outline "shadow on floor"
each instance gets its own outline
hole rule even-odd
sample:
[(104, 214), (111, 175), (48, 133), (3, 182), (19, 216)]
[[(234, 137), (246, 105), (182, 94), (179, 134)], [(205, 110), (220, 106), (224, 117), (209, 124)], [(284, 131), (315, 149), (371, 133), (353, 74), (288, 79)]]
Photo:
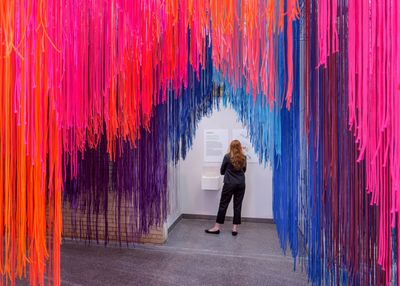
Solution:
[[(245, 223), (240, 227), (238, 237), (233, 237), (230, 232), (230, 225), (226, 224), (224, 229), (220, 235), (212, 235), (204, 233), (204, 229), (210, 227), (213, 222), (208, 220), (202, 220), (182, 219), (170, 233), (168, 240), (164, 246), (136, 245), (134, 249), (98, 246), (86, 246), (80, 243), (68, 242), (61, 246), (61, 284), (66, 286), (89, 285), (103, 286), (136, 285), (150, 286), (155, 285), (165, 286), (180, 285), (261, 285), (307, 285), (307, 279), (306, 274), (298, 271), (293, 273), (293, 258), (282, 256), (274, 225), (262, 223)], [(22, 282), (17, 285), (28, 285)]]

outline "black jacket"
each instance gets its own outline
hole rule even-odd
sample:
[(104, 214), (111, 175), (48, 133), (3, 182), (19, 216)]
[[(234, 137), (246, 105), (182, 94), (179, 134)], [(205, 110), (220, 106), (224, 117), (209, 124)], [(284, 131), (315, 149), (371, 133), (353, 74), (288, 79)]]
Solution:
[(245, 174), (247, 165), (247, 161), (246, 159), (244, 167), (240, 170), (236, 170), (232, 164), (230, 158), (229, 154), (225, 154), (221, 167), (220, 171), (221, 175), (224, 175), (224, 183), (227, 184), (235, 184), (233, 185), (245, 184)]

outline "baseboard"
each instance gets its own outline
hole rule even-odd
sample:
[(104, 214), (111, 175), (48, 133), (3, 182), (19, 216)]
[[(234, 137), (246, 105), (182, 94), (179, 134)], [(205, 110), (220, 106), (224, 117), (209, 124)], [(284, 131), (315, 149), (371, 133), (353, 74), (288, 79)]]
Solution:
[[(211, 215), (191, 214), (181, 214), (171, 225), (168, 229), (168, 233), (170, 233), (177, 224), (183, 219), (195, 219), (212, 220), (216, 220), (216, 216)], [(269, 218), (256, 218), (242, 217), (242, 222), (263, 223), (274, 224), (274, 220)], [(228, 216), (226, 218), (227, 221), (232, 221), (234, 217)]]
[[(215, 220), (216, 218), (216, 216), (210, 215), (190, 214), (183, 214), (180, 216), (184, 219), (198, 219)], [(274, 223), (273, 219), (267, 218), (256, 218), (242, 217), (242, 221), (244, 222), (263, 223), (268, 223), (272, 224)], [(233, 220), (233, 217), (227, 215), (226, 220), (231, 221)]]
[(168, 227), (168, 232), (169, 234), (172, 230), (177, 224), (178, 223), (180, 222), (181, 219), (182, 221), (183, 215), (182, 213), (171, 225), (171, 226)]

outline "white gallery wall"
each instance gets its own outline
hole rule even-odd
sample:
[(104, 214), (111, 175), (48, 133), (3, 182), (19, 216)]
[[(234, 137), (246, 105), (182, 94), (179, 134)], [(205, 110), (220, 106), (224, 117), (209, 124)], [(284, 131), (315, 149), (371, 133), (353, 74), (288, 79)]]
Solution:
[[(220, 163), (208, 163), (203, 161), (204, 155), (204, 129), (227, 129), (229, 133), (229, 140), (232, 140), (232, 129), (244, 129), (243, 125), (237, 121), (236, 113), (229, 108), (221, 108), (221, 110), (215, 110), (209, 118), (203, 118), (199, 124), (196, 133), (192, 149), (187, 153), (187, 158), (179, 163), (175, 170), (174, 178), (175, 182), (171, 186), (176, 192), (178, 198), (174, 197), (173, 204), (178, 204), (177, 209), (171, 205), (171, 213), (168, 220), (168, 226), (170, 226), (178, 212), (185, 214), (216, 215), (220, 197), (221, 191), (202, 190), (201, 185), (201, 180), (203, 172), (210, 172), (219, 173)], [(243, 203), (242, 216), (252, 218), (273, 218), (272, 205), (272, 171), (269, 166), (265, 167), (256, 163), (248, 163), (246, 175), (246, 191)], [(227, 215), (232, 216), (233, 214), (231, 201)]]
[(178, 162), (177, 165), (171, 163), (168, 167), (168, 191), (169, 189), (168, 198), (168, 213), (166, 225), (169, 228), (179, 217), (182, 214), (179, 193), (180, 180), (179, 179), (179, 170), (180, 162)]

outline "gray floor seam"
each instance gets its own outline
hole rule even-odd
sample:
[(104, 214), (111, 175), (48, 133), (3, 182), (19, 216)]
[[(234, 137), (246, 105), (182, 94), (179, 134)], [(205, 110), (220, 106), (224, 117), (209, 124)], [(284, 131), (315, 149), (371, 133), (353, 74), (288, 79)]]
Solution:
[(285, 261), (293, 262), (293, 258), (289, 258), (284, 256), (264, 254), (254, 255), (229, 254), (229, 253), (221, 251), (186, 248), (175, 247), (167, 246), (145, 246), (139, 245), (136, 249), (155, 251), (159, 251), (172, 252), (169, 250), (174, 250), (183, 253), (205, 254), (222, 256), (228, 257), (247, 258), (261, 259), (264, 258), (276, 258)]

